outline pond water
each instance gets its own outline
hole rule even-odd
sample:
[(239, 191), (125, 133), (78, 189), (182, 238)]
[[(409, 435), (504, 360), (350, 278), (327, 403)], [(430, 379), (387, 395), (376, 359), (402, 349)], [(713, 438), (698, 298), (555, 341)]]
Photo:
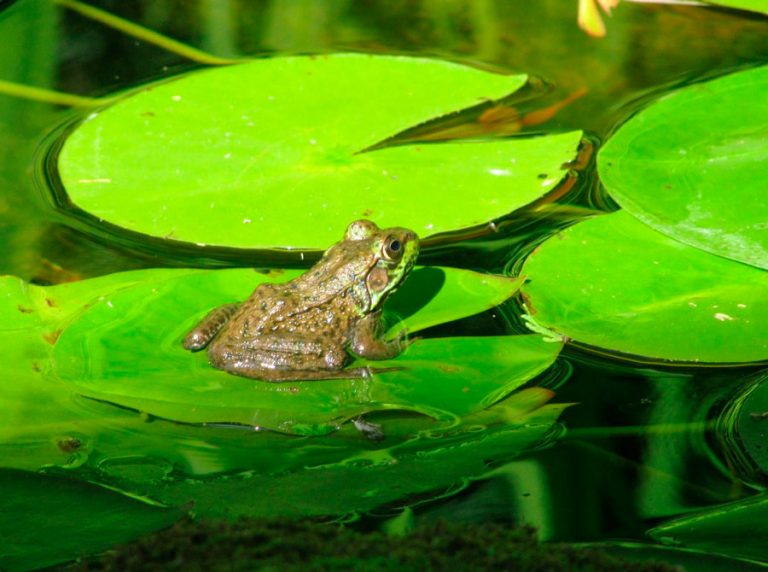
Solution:
[[(654, 537), (670, 544), (768, 563), (768, 550), (759, 529), (767, 509), (760, 509), (763, 474), (744, 452), (727, 419), (739, 394), (762, 379), (759, 364), (700, 367), (624, 357), (568, 342), (554, 363), (525, 386), (554, 392), (529, 394), (517, 408), (569, 403), (546, 423), (537, 418), (513, 434), (480, 413), (451, 432), (420, 416), (391, 410), (371, 417), (392, 433), (382, 442), (368, 441), (347, 422), (339, 431), (311, 436), (287, 435), (228, 419), (202, 426), (194, 414), (195, 400), (154, 416), (117, 391), (122, 370), (107, 374), (118, 386), (77, 391), (105, 372), (98, 355), (85, 352), (83, 370), (47, 365), (41, 351), (23, 343), (11, 353), (24, 363), (4, 363), (1, 370), (0, 478), (19, 504), (0, 507), (0, 546), (18, 525), (18, 549), (35, 545), (42, 522), (67, 524), (73, 511), (112, 530), (84, 549), (97, 551), (173, 522), (193, 501), (198, 515), (312, 516), (345, 519), (364, 529), (433, 521), (526, 523), (535, 526), (543, 540), (649, 542), (648, 530), (663, 525)], [(624, 2), (607, 21), (607, 37), (591, 38), (576, 26), (576, 3), (567, 0), (414, 2), (192, 2), (185, 0), (122, 2), (111, 0), (97, 3), (106, 11), (222, 57), (237, 58), (348, 51), (439, 58), (488, 69), (527, 73), (545, 83), (529, 90), (536, 97), (518, 104), (523, 115), (577, 96), (548, 119), (519, 127), (523, 135), (584, 130), (587, 143), (595, 149), (641, 107), (679, 87), (768, 61), (768, 19), (750, 13), (711, 8)], [(91, 110), (3, 94), (0, 83), (0, 235), (4, 246), (0, 272), (39, 286), (56, 285), (150, 268), (308, 267), (318, 252), (248, 252), (222, 249), (206, 252), (143, 241), (61, 207), (55, 160), (63, 136)], [(202, 65), (86, 17), (63, 1), (19, 0), (0, 4), (0, 80), (94, 98), (186, 72)], [(618, 209), (597, 178), (593, 152), (575, 177), (535, 206), (501, 219), (497, 233), (427, 243), (419, 263), (501, 274), (518, 273), (526, 256), (546, 238), (590, 214)], [(498, 308), (422, 330), (423, 338), (523, 334), (522, 299), (515, 298)], [(730, 527), (732, 521), (670, 531), (663, 528), (671, 519), (752, 498), (755, 512), (722, 537), (706, 528)], [(23, 569), (77, 556), (63, 542), (35, 560), (8, 548), (4, 566)], [(3, 314), (4, 340), (30, 328), (21, 301), (17, 315)], [(135, 362), (139, 373), (151, 381), (155, 362), (119, 347), (121, 363)], [(64, 310), (68, 291), (57, 290), (47, 305)], [(30, 387), (29, 362), (48, 380)], [(51, 342), (79, 346), (58, 329)], [(461, 450), (458, 443), (474, 434), (476, 451)], [(291, 226), (293, 205), (285, 205), (285, 226)], [(144, 315), (132, 309), (122, 326)], [(116, 513), (137, 524), (127, 528)]]

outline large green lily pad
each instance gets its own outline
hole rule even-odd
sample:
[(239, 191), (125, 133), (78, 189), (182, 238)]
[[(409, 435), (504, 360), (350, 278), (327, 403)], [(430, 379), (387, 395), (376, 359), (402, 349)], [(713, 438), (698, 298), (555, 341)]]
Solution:
[(652, 227), (676, 239), (715, 254), (768, 269), (768, 201), (765, 197), (766, 164), (768, 160), (768, 66), (737, 73), (682, 89), (662, 98), (627, 122), (607, 143), (598, 156), (599, 173), (609, 193), (631, 214)]
[(626, 354), (661, 360), (722, 363), (756, 362), (768, 359), (768, 272), (716, 256), (681, 243), (653, 230), (623, 210), (579, 223), (547, 241), (528, 258), (521, 272), (529, 278), (523, 289), (535, 322), (582, 343)]
[[(544, 342), (537, 336), (509, 336), (418, 340), (396, 359), (369, 363), (373, 367), (395, 370), (374, 374), (372, 380), (330, 380), (319, 382), (270, 383), (233, 376), (210, 367), (205, 352), (191, 354), (179, 345), (186, 331), (211, 307), (245, 298), (257, 283), (274, 279), (287, 280), (298, 272), (286, 272), (274, 275), (244, 270), (188, 272), (166, 280), (153, 280), (115, 291), (94, 301), (61, 332), (53, 352), (53, 374), (83, 394), (170, 419), (187, 422), (229, 422), (269, 428), (291, 433), (316, 434), (335, 430), (341, 422), (371, 410), (407, 409), (448, 421), (488, 407), (548, 367), (556, 357), (561, 346)], [(402, 325), (411, 331), (485, 310), (507, 299), (519, 286), (520, 281), (453, 269), (416, 269), (386, 310), (404, 318)]]
[(544, 137), (477, 142), (403, 145), (365, 151), (411, 126), (511, 94), (525, 84), (526, 75), (501, 75), (443, 61), (407, 57), (339, 54), (325, 56), (276, 58), (189, 73), (174, 80), (142, 89), (111, 107), (92, 114), (68, 136), (59, 158), (59, 172), (69, 200), (98, 219), (147, 235), (202, 244), (244, 248), (277, 247), (323, 248), (336, 241), (349, 221), (368, 216), (383, 226), (405, 226), (424, 236), (479, 225), (506, 214), (538, 198), (556, 186), (565, 173), (561, 165), (574, 157), (581, 137), (580, 131)]
[[(139, 499), (151, 499), (178, 506), (194, 502), (197, 515), (345, 515), (418, 493), (423, 498), (453, 495), (471, 479), (486, 473), (488, 459), (511, 458), (532, 447), (548, 443), (557, 436), (554, 423), (565, 405), (547, 404), (553, 393), (543, 388), (526, 388), (504, 397), (526, 369), (531, 374), (550, 363), (559, 349), (530, 336), (498, 338), (422, 340), (401, 357), (412, 371), (436, 378), (414, 378), (413, 393), (389, 379), (378, 380), (384, 387), (370, 393), (374, 397), (391, 395), (405, 403), (425, 400), (420, 413), (440, 415), (442, 423), (424, 415), (386, 410), (387, 404), (371, 402), (386, 409), (369, 417), (382, 423), (387, 439), (375, 445), (347, 424), (332, 434), (309, 438), (233, 427), (231, 423), (187, 424), (148, 419), (137, 411), (80, 396), (81, 381), (58, 377), (61, 365), (77, 367), (66, 347), (81, 353), (85, 343), (95, 350), (84, 354), (84, 369), (104, 371), (103, 384), (111, 401), (124, 381), (131, 391), (146, 391), (161, 398), (160, 406), (172, 417), (187, 409), (202, 415), (207, 409), (215, 418), (265, 397), (251, 388), (255, 382), (211, 370), (203, 357), (181, 351), (178, 338), (210, 305), (244, 297), (259, 280), (289, 279), (295, 272), (264, 274), (251, 271), (145, 270), (50, 287), (33, 286), (11, 277), (0, 278), (0, 342), (10, 363), (4, 371), (12, 382), (0, 384), (0, 456), (3, 466), (30, 469), (65, 467), (68, 475), (100, 483)], [(497, 304), (516, 290), (519, 280), (431, 268), (413, 270), (410, 295), (405, 284), (391, 304), (413, 330)], [(288, 430), (318, 434), (336, 428), (339, 412), (351, 409), (347, 400), (360, 401), (360, 411), (370, 409), (363, 396), (332, 381), (303, 384), (263, 384), (271, 388), (283, 388), (286, 398), (266, 396), (264, 406), (288, 406), (285, 417), (272, 413), (277, 424), (293, 419), (302, 400), (307, 408), (320, 407), (325, 414), (310, 411)], [(10, 518), (24, 517), (34, 526), (35, 499), (20, 495), (7, 512)], [(173, 390), (164, 393), (151, 385), (163, 376), (154, 357), (168, 349), (166, 368), (179, 368), (165, 377)], [(478, 351), (475, 361), (451, 363), (449, 348)], [(218, 409), (212, 389), (194, 381), (199, 372), (221, 387)], [(127, 499), (116, 495), (104, 506), (119, 516)], [(142, 412), (153, 401), (141, 392), (131, 398)], [(508, 369), (512, 376), (491, 385), (481, 374), (497, 375)], [(99, 388), (99, 381), (91, 377), (81, 384)], [(104, 538), (94, 535), (92, 544), (82, 543), (85, 551)], [(444, 349), (438, 352), (426, 351), (433, 342)], [(82, 519), (89, 520), (90, 503), (81, 513)], [(498, 357), (500, 362), (489, 365), (480, 361)], [(145, 347), (154, 335), (158, 348)], [(326, 382), (342, 393), (330, 395)], [(169, 320), (160, 318), (165, 302)], [(161, 400), (182, 397), (177, 405)], [(449, 312), (462, 301), (465, 310)], [(316, 389), (328, 399), (312, 397)], [(172, 303), (174, 291), (183, 299)], [(431, 284), (428, 297), (420, 291)], [(96, 328), (86, 332), (87, 322)]]

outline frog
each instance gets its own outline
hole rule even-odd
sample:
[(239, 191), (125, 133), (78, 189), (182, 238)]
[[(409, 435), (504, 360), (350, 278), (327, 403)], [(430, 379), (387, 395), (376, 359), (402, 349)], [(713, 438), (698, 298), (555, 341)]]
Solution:
[(406, 279), (419, 253), (419, 238), (413, 230), (397, 227), (380, 229), (373, 221), (362, 219), (349, 224), (341, 240), (326, 250), (320, 260), (305, 273), (286, 283), (261, 283), (242, 304), (229, 304), (212, 309), (184, 338), (182, 344), (185, 349), (195, 352), (207, 348), (209, 362), (213, 367), (235, 375), (271, 382), (366, 378), (372, 375), (369, 367), (346, 367), (356, 357), (374, 360), (390, 359), (400, 354), (408, 344), (405, 328), (390, 340), (383, 336), (382, 306), (386, 300)]

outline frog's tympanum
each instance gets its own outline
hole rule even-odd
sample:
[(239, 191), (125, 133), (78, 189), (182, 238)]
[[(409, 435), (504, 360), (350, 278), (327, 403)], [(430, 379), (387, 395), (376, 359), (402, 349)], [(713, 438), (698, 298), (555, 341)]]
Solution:
[(366, 377), (368, 368), (344, 368), (354, 356), (372, 359), (386, 359), (398, 355), (405, 346), (405, 331), (390, 341), (382, 336), (381, 308), (384, 301), (402, 282), (414, 264), (419, 248), (419, 240), (414, 232), (401, 228), (379, 229), (372, 221), (360, 220), (350, 224), (342, 241), (330, 247), (317, 264), (300, 277), (283, 284), (260, 284), (244, 303), (227, 305), (214, 309), (184, 338), (184, 348), (194, 351), (207, 347), (212, 366), (237, 375), (269, 381), (310, 380)]

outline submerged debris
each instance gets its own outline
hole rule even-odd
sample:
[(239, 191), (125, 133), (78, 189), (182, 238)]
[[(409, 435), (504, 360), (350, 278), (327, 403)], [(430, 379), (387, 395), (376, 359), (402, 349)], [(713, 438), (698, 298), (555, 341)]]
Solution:
[(492, 524), (453, 524), (438, 522), (419, 527), (406, 536), (393, 536), (380, 532), (363, 533), (337, 525), (315, 523), (308, 521), (241, 519), (236, 521), (212, 520), (182, 521), (170, 528), (109, 552), (97, 560), (85, 561), (69, 567), (70, 571), (115, 571), (172, 570), (241, 571), (263, 570), (298, 571), (353, 570), (406, 572), (411, 571), (451, 570), (456, 571), (514, 570), (520, 572), (564, 572), (609, 571), (654, 572), (680, 571), (678, 567), (656, 562), (630, 562), (596, 549), (576, 548), (563, 544), (543, 544), (538, 542), (534, 528)]

